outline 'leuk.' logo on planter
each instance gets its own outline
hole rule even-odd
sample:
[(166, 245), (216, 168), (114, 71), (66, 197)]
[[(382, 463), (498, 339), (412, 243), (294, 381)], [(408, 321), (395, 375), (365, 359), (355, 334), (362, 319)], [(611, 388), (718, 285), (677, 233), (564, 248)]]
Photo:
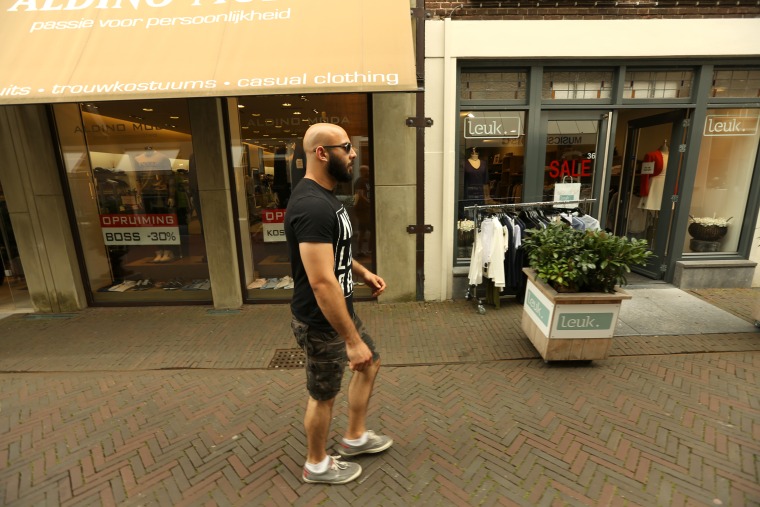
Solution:
[(565, 313), (558, 315), (557, 330), (572, 330), (576, 331), (583, 330), (590, 330), (611, 329), (614, 317), (613, 313), (606, 312), (604, 313)]

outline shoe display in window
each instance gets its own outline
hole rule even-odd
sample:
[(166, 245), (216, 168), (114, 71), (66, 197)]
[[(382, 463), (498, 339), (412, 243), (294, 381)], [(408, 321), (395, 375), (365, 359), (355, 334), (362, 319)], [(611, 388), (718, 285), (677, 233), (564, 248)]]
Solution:
[(259, 289), (268, 282), (265, 278), (257, 278), (249, 284), (248, 284), (247, 288), (250, 289)]

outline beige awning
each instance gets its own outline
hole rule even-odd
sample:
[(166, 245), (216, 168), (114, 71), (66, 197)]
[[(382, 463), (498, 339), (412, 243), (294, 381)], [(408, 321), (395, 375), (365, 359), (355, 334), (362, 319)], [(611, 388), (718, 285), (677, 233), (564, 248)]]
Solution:
[(280, 94), (285, 93), (411, 91), (417, 88), (409, 0), (150, 0), (6, 0), (0, 15), (0, 33), (4, 34), (0, 53), (0, 104), (176, 97)]

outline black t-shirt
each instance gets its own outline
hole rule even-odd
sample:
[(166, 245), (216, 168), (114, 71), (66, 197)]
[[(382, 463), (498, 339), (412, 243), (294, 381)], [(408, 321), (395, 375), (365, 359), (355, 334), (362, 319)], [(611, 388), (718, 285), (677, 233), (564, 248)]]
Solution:
[(334, 273), (342, 288), (349, 314), (353, 316), (353, 291), (351, 237), (353, 233), (349, 216), (345, 208), (332, 192), (325, 189), (311, 179), (302, 179), (293, 191), (288, 204), (285, 217), (285, 229), (294, 283), (294, 293), (291, 305), (292, 314), (300, 321), (320, 329), (332, 329), (320, 309), (308, 280), (300, 254), (299, 243), (329, 243), (333, 245), (334, 261)]

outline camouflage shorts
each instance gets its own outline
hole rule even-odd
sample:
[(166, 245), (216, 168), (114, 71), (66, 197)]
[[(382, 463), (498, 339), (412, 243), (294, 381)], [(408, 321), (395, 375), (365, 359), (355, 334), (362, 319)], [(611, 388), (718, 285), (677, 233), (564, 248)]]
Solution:
[[(340, 390), (343, 376), (347, 362), (347, 358), (345, 342), (335, 330), (325, 331), (311, 328), (293, 317), (291, 324), (297, 343), (306, 352), (306, 366), (307, 390), (312, 398), (319, 401), (325, 401), (335, 398)], [(373, 360), (377, 361), (379, 357), (372, 339), (366, 331), (360, 319), (354, 314), (353, 321), (362, 340), (366, 343), (373, 355)]]

